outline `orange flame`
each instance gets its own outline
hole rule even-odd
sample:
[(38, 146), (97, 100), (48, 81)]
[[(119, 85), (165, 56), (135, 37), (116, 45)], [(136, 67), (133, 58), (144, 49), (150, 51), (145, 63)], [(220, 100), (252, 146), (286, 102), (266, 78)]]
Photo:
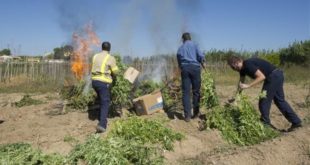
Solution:
[[(92, 29), (92, 27), (90, 24), (86, 26), (84, 30), (85, 30), (84, 34), (80, 34), (76, 33), (73, 34), (73, 39), (75, 46), (76, 44), (74, 51), (71, 65), (71, 69), (75, 76), (78, 80), (81, 80), (85, 74), (89, 71), (88, 62), (90, 54), (92, 50), (91, 47), (94, 46), (98, 46), (100, 42), (100, 41), (96, 34)], [(86, 34), (85, 38), (82, 37)]]
[(71, 69), (73, 72), (75, 76), (78, 80), (81, 80), (83, 75), (85, 74), (86, 66), (84, 62), (77, 56), (76, 57), (76, 58), (72, 64)]

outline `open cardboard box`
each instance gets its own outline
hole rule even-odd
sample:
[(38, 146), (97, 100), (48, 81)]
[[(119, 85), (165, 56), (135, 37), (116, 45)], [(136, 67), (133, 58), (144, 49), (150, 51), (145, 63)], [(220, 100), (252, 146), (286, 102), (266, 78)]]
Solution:
[(150, 94), (145, 95), (134, 99), (133, 101), (134, 105), (137, 115), (147, 115), (152, 114), (159, 111), (163, 109), (163, 101), (162, 96), (160, 90), (156, 90)]
[(124, 78), (128, 80), (129, 82), (133, 84), (137, 77), (138, 77), (139, 73), (139, 71), (132, 67), (129, 67), (125, 72), (124, 74)]

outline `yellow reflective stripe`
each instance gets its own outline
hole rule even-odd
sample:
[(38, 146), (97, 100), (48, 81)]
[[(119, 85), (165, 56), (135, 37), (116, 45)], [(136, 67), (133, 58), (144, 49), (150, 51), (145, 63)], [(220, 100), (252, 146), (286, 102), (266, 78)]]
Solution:
[[(102, 64), (101, 65), (100, 72), (104, 74), (96, 75), (92, 75), (92, 79), (95, 80), (103, 81), (104, 82), (108, 83), (112, 83), (113, 80), (109, 77), (106, 77), (104, 73), (106, 73), (110, 74), (111, 72), (111, 70), (107, 70), (106, 72), (105, 68), (106, 70), (106, 65), (109, 59), (110, 55), (108, 54), (106, 54), (106, 56), (103, 60)], [(95, 58), (95, 57), (94, 55), (93, 62), (94, 64)]]
[(101, 73), (105, 73), (106, 64), (110, 56), (108, 53), (103, 61), (102, 65), (101, 66)]

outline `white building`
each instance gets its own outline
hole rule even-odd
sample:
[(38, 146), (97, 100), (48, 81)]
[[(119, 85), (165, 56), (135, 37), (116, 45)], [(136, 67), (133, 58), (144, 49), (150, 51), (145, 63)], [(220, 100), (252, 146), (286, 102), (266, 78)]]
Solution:
[(1, 57), (0, 55), (0, 63), (3, 62), (8, 62), (13, 60), (13, 57), (11, 56), (6, 55), (2, 55)]

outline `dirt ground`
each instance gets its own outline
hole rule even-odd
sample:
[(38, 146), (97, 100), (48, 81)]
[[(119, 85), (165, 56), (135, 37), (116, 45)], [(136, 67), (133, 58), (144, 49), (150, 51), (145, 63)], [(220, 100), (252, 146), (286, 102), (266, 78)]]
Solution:
[[(219, 131), (215, 130), (199, 131), (199, 119), (192, 120), (191, 122), (187, 123), (177, 118), (168, 120), (167, 126), (175, 130), (183, 133), (187, 137), (183, 141), (175, 143), (174, 151), (164, 153), (166, 160), (166, 164), (237, 164), (264, 164), (268, 165), (281, 164), (301, 164), (310, 165), (310, 108), (305, 106), (305, 99), (308, 91), (304, 87), (291, 84), (285, 84), (286, 98), (299, 116), (304, 120), (303, 127), (293, 132), (287, 133), (283, 133), (280, 137), (253, 146), (245, 147), (238, 147), (227, 143), (223, 140)], [(89, 113), (71, 112), (64, 114), (60, 114), (63, 108), (63, 102), (56, 93), (40, 94), (31, 94), (32, 98), (38, 99), (45, 102), (43, 104), (27, 106), (18, 108), (11, 104), (18, 101), (26, 94), (22, 93), (14, 93), (12, 94), (0, 94), (0, 120), (5, 121), (0, 124), (0, 144), (23, 142), (29, 143), (41, 149), (46, 153), (52, 153), (57, 152), (65, 155), (69, 153), (74, 144), (65, 139), (72, 137), (82, 142), (87, 136), (94, 133), (95, 128), (97, 121), (93, 115)], [(287, 129), (290, 125), (273, 104), (271, 111), (271, 119), (273, 124), (280, 129)], [(232, 96), (235, 86), (218, 86), (217, 91), (222, 103)], [(254, 98), (260, 90), (260, 87), (249, 89), (245, 92)], [(159, 113), (147, 117), (156, 117), (168, 118), (165, 113)], [(109, 124), (113, 123), (117, 118), (109, 119)], [(258, 104), (254, 100), (253, 103)]]

